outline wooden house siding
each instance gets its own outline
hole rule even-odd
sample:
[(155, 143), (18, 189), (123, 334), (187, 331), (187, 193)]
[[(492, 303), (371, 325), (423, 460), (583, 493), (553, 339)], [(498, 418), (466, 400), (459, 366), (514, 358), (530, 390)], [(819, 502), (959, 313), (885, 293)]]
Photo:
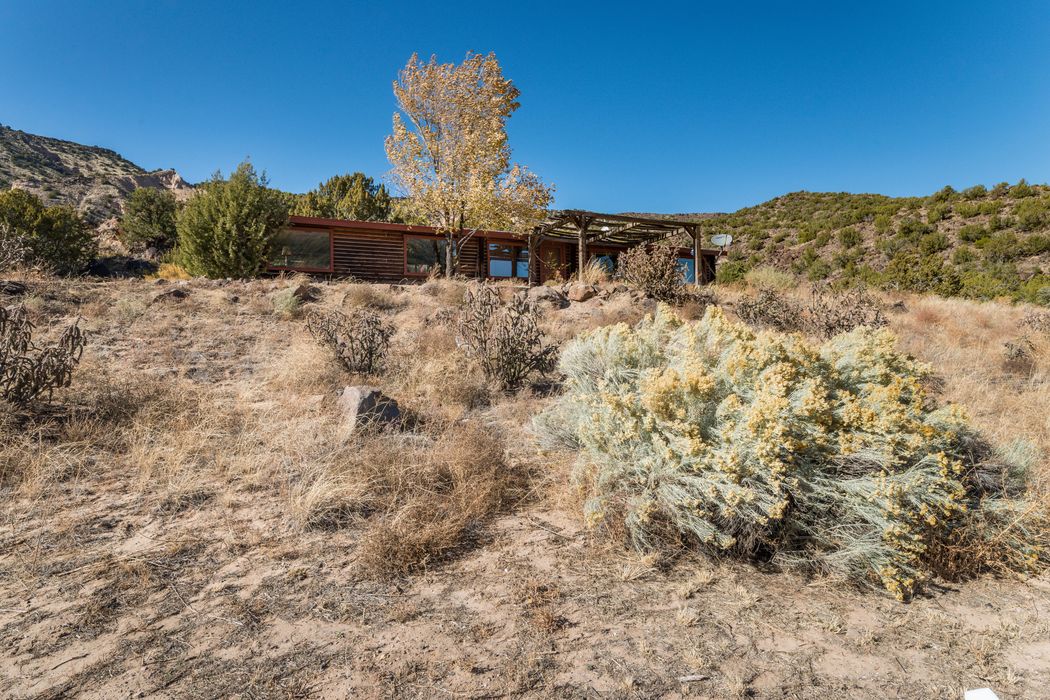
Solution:
[[(407, 238), (442, 238), (433, 228), (380, 222), (353, 222), (305, 217), (291, 217), (290, 230), (328, 231), (331, 237), (331, 270), (311, 269), (302, 271), (314, 274), (329, 274), (336, 277), (349, 277), (365, 281), (385, 283), (419, 282), (428, 278), (427, 274), (409, 274), (406, 269)], [(473, 278), (487, 277), (489, 272), (488, 243), (511, 243), (528, 247), (523, 238), (506, 232), (479, 231), (461, 246), (458, 274)], [(563, 241), (544, 240), (539, 247), (539, 279), (541, 283), (558, 275), (569, 279), (578, 269), (578, 247)], [(717, 253), (704, 249), (699, 270), (701, 284), (713, 281)], [(596, 254), (625, 250), (631, 246), (611, 244), (590, 246), (589, 253)], [(271, 267), (272, 272), (298, 269)], [(691, 252), (683, 249), (682, 256), (692, 258)], [(556, 264), (548, 265), (546, 260), (551, 260)]]

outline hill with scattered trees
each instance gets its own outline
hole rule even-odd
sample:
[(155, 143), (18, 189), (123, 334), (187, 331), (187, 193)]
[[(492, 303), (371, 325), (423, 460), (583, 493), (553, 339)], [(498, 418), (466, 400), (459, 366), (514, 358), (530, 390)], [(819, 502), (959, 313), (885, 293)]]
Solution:
[(175, 170), (147, 171), (112, 150), (29, 133), (0, 125), (0, 190), (16, 187), (32, 192), (47, 205), (71, 205), (87, 223), (96, 224), (120, 213), (122, 201), (134, 190), (143, 187), (172, 190), (178, 194), (191, 192), (192, 188)]
[(812, 281), (857, 282), (881, 288), (985, 299), (1002, 297), (1050, 305), (1050, 186), (1029, 184), (1023, 180), (1014, 185), (1002, 183), (990, 189), (980, 185), (958, 192), (949, 186), (928, 197), (891, 197), (873, 194), (795, 192), (733, 213), (703, 219), (705, 234), (730, 233), (735, 239), (719, 269), (719, 278), (728, 282), (757, 267), (773, 267), (804, 276)]

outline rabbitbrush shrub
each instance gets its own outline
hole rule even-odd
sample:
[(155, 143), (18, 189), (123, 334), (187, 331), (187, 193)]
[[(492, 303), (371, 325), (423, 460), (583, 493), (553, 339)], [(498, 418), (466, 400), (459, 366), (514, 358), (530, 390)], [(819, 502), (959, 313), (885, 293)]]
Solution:
[(622, 324), (589, 332), (566, 345), (559, 364), (568, 389), (557, 404), (536, 419), (536, 430), (548, 445), (573, 447), (581, 452), (575, 474), (584, 496), (588, 524), (624, 530), (635, 547), (646, 550), (667, 542), (693, 542), (710, 553), (765, 560), (784, 566), (841, 575), (856, 582), (879, 582), (900, 598), (907, 598), (929, 577), (953, 567), (956, 574), (978, 543), (997, 542), (983, 554), (1025, 568), (1035, 568), (1043, 557), (1033, 522), (1045, 528), (1042, 512), (1010, 497), (1023, 487), (1023, 473), (975, 459), (979, 443), (958, 407), (932, 408), (923, 384), (929, 369), (894, 350), (894, 337), (885, 329), (858, 328), (815, 347), (801, 335), (752, 330), (709, 307), (701, 320), (685, 324), (665, 307), (633, 328)]

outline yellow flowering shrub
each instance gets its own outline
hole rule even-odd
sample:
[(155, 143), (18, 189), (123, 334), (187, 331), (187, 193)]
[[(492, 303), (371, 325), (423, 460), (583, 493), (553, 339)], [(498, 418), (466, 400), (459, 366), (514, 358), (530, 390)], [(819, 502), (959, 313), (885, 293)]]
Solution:
[(976, 440), (962, 411), (952, 406), (934, 409), (923, 385), (930, 368), (894, 350), (895, 340), (889, 330), (861, 327), (815, 346), (800, 335), (753, 330), (710, 306), (701, 320), (684, 324), (665, 306), (633, 328), (623, 324), (597, 329), (572, 341), (562, 352), (560, 368), (566, 377), (566, 394), (535, 423), (545, 441), (580, 450), (576, 476), (585, 494), (586, 521), (595, 526), (621, 522), (635, 547), (649, 549), (668, 539), (693, 541), (707, 550), (840, 574), (857, 581), (878, 581), (897, 596), (906, 599), (934, 573), (927, 549), (965, 525), (969, 512), (997, 495), (980, 491), (981, 469), (971, 463)]

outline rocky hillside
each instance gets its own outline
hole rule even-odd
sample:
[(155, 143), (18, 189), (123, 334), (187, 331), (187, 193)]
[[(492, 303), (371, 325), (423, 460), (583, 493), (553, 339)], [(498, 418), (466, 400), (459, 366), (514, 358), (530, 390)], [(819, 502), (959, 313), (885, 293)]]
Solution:
[(858, 281), (878, 287), (977, 298), (1009, 297), (1050, 305), (1050, 186), (1028, 184), (1023, 180), (1014, 186), (1003, 182), (990, 189), (978, 185), (960, 192), (948, 187), (930, 196), (897, 198), (870, 194), (795, 192), (737, 212), (703, 219), (705, 234), (731, 233), (735, 239), (718, 273), (721, 279), (732, 280), (759, 266), (768, 266), (806, 276), (811, 280)]
[(15, 186), (34, 192), (48, 205), (65, 204), (73, 205), (88, 222), (96, 224), (119, 214), (123, 199), (133, 190), (140, 187), (167, 188), (178, 193), (187, 193), (193, 188), (174, 170), (147, 171), (111, 150), (27, 133), (0, 124), (0, 190)]

